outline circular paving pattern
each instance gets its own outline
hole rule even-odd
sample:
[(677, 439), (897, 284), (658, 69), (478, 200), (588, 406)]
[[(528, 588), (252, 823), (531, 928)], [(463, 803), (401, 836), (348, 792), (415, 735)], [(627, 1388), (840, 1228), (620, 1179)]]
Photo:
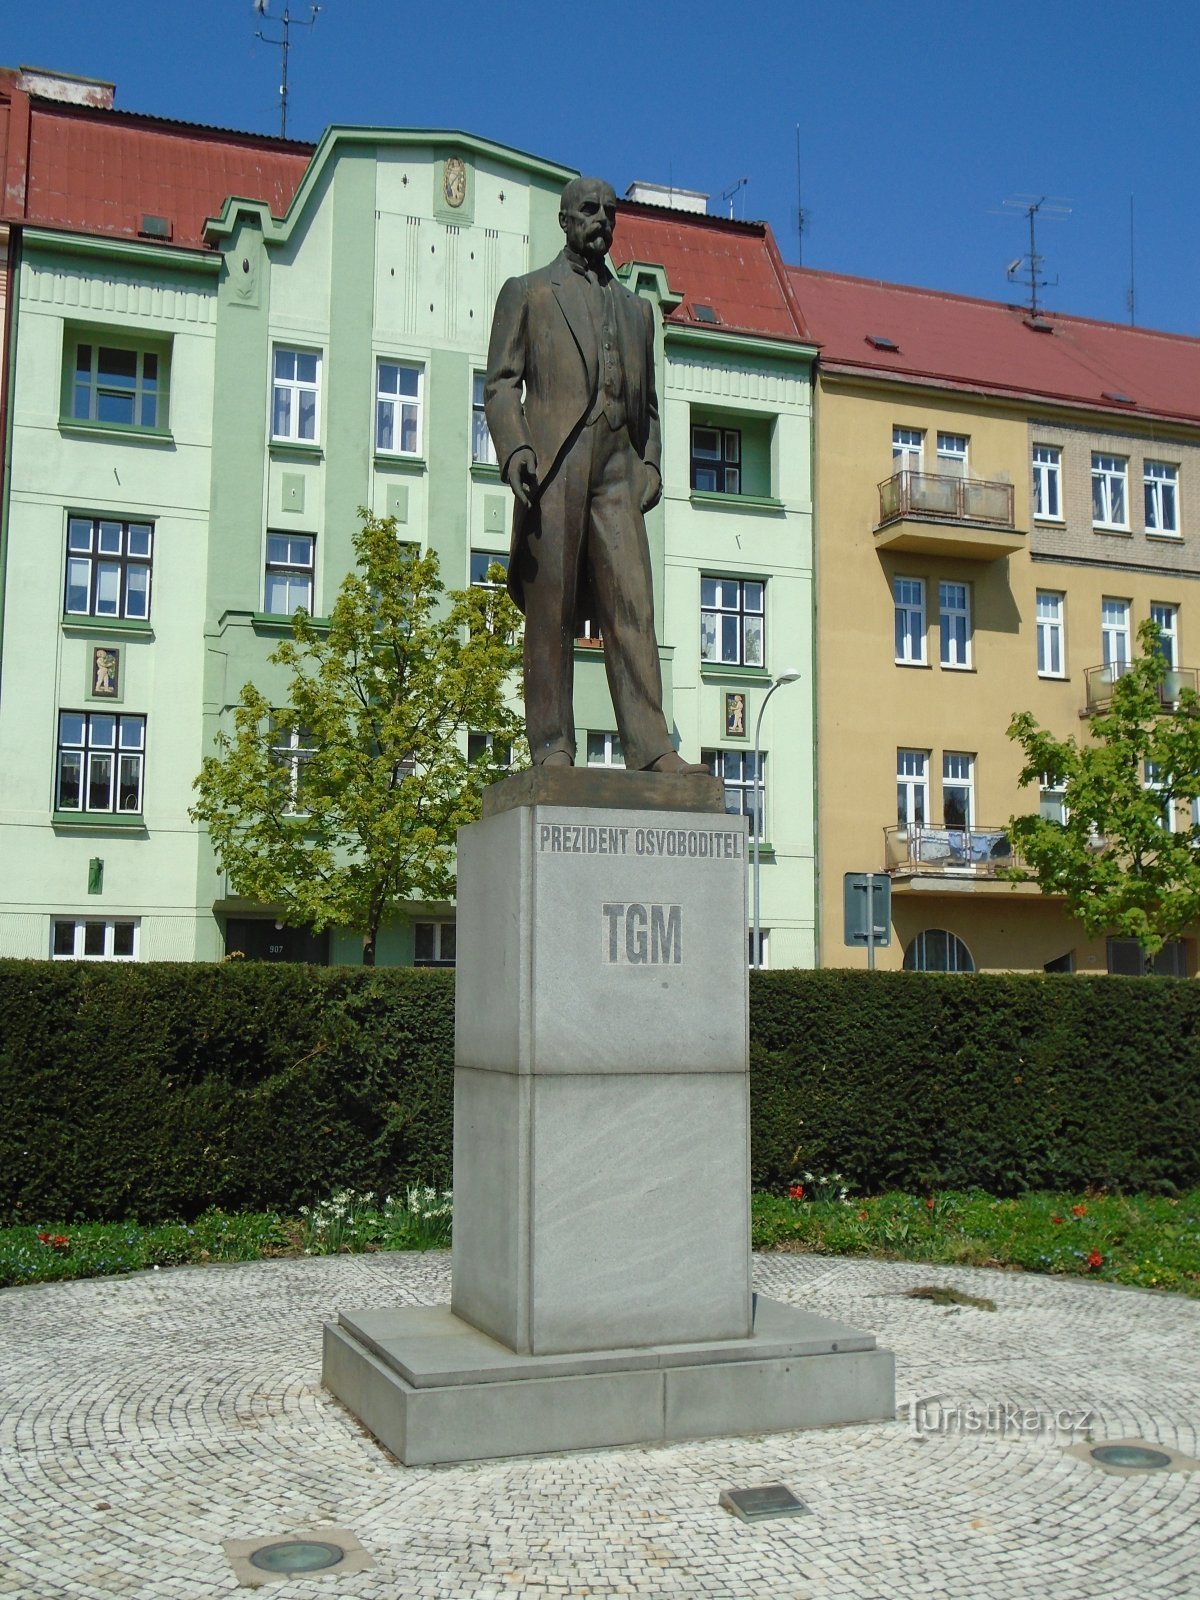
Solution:
[[(872, 1330), (897, 1356), (898, 1421), (768, 1437), (586, 1452), (437, 1468), (400, 1467), (320, 1385), (320, 1324), (348, 1308), (449, 1300), (449, 1256), (382, 1254), (177, 1270), (0, 1291), (0, 1596), (23, 1600), (200, 1600), (239, 1593), (221, 1540), (302, 1538), (325, 1525), (353, 1530), (373, 1561), (364, 1573), (270, 1577), (270, 1600), (514, 1600), (601, 1596), (874, 1600), (921, 1595), (1002, 1600), (1053, 1593), (1055, 1600), (1106, 1600), (1135, 1593), (1184, 1600), (1200, 1595), (1200, 1472), (1107, 1473), (1064, 1452), (1069, 1445), (1134, 1439), (1200, 1456), (1200, 1302), (1034, 1275), (783, 1255), (755, 1258), (759, 1291)], [(785, 1482), (809, 1508), (802, 1517), (746, 1525), (717, 1506), (721, 1489)], [(945, 1283), (995, 1301), (995, 1312), (906, 1298), (908, 1288)]]

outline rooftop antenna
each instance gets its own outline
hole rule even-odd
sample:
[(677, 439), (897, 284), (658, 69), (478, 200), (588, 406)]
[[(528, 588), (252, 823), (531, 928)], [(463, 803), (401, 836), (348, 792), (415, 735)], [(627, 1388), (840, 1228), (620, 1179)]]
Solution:
[[(282, 28), (282, 38), (269, 37), (259, 29), (254, 35), (258, 40), (281, 47), (280, 120), (280, 138), (286, 138), (288, 97), (288, 73), (291, 26), (312, 27), (322, 6), (311, 3), (307, 20), (297, 19), (294, 23), (286, 2), (280, 20)], [(268, 14), (269, 0), (253, 0), (254, 11), (265, 19)]]
[(801, 154), (800, 125), (796, 124), (796, 167), (797, 189), (796, 224), (798, 239), (797, 265), (803, 266), (803, 245), (804, 235), (810, 220), (810, 213), (803, 207), (801, 184)]
[(1131, 193), (1129, 204), (1129, 284), (1127, 292), (1127, 306), (1130, 326), (1136, 326), (1135, 309), (1135, 272), (1134, 249), (1134, 197)]
[[(722, 193), (720, 197), (720, 203), (728, 202), (729, 208), (729, 217), (732, 221), (734, 215), (734, 207), (733, 202), (734, 198), (750, 181), (748, 177), (742, 177), (731, 187)], [(744, 214), (744, 200), (743, 202), (743, 216)]]
[[(1027, 215), (1029, 227), (1029, 249), (1027, 253), (1014, 259), (1006, 269), (1006, 276), (1010, 282), (1018, 282), (1030, 291), (1030, 317), (1036, 319), (1039, 313), (1038, 290), (1057, 285), (1058, 279), (1049, 280), (1043, 275), (1044, 259), (1037, 251), (1036, 238), (1036, 222), (1039, 215), (1059, 219), (1071, 214), (1071, 205), (1065, 201), (1044, 196), (1037, 197), (1025, 195), (1007, 199), (1002, 203), (1006, 208), (1023, 210)], [(1026, 266), (1027, 276), (1019, 276), (1022, 265)]]

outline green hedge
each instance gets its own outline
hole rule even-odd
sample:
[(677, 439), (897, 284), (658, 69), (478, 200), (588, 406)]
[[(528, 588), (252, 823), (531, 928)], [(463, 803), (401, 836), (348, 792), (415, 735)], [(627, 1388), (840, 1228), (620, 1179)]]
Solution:
[(770, 1189), (800, 1171), (841, 1171), (857, 1193), (979, 1187), (1001, 1196), (1030, 1189), (1105, 1186), (1160, 1193), (1200, 1183), (1200, 983), (1163, 979), (827, 972), (761, 973), (751, 988), (751, 1076), (754, 1182)]
[[(207, 1207), (288, 1210), (344, 1186), (387, 1193), (419, 1180), (445, 1185), (451, 1180), (453, 974), (430, 970), (313, 968), (299, 965), (137, 965), (0, 961), (0, 1222), (191, 1218)], [(751, 988), (751, 1077), (754, 1184), (777, 1189), (804, 1171), (841, 1172), (856, 1192), (981, 1187), (998, 1194), (1093, 1184), (1156, 1192), (1200, 1183), (1200, 984), (1146, 979), (840, 973), (754, 973)]]
[(291, 1208), (344, 1186), (388, 1192), (410, 1181), (451, 1182), (453, 973), (424, 970), (324, 969), (299, 965), (91, 964), (2, 961), (0, 976), (0, 1221), (191, 1218), (210, 1205), (234, 1209)]

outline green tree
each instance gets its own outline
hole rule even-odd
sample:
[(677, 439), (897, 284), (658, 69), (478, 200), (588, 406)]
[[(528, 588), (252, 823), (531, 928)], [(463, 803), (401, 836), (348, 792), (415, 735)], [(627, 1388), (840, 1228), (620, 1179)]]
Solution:
[(1168, 669), (1156, 625), (1145, 621), (1138, 630), (1141, 652), (1114, 682), (1108, 710), (1089, 719), (1090, 742), (1055, 738), (1026, 711), (1013, 716), (1007, 733), (1024, 751), (1021, 785), (1042, 785), (1063, 791), (1064, 820), (1024, 814), (1010, 819), (1011, 836), (1030, 872), (1044, 893), (1063, 896), (1069, 911), (1093, 938), (1107, 931), (1136, 939), (1149, 958), (1200, 917), (1200, 832), (1193, 804), (1200, 790), (1200, 701), (1192, 689), (1184, 689), (1175, 700), (1164, 691)]
[[(234, 711), (233, 732), (221, 732), (194, 785), (200, 795), (190, 815), (207, 825), (217, 856), (237, 892), (277, 907), (288, 924), (363, 930), (363, 964), (373, 966), (379, 928), (390, 910), (406, 900), (443, 900), (454, 894), (454, 831), (478, 816), (483, 788), (499, 777), (522, 724), (504, 700), (520, 661), (520, 616), (501, 584), (444, 594), (435, 553), (415, 554), (398, 541), (394, 519), (376, 519), (364, 512), (355, 540), (356, 568), (342, 582), (327, 628), (299, 610), (292, 619), (293, 634), (269, 658), (292, 672), (285, 705), (272, 704), (253, 683), (245, 685)], [(465, 731), (490, 732), (493, 741), (470, 762), (460, 747)]]

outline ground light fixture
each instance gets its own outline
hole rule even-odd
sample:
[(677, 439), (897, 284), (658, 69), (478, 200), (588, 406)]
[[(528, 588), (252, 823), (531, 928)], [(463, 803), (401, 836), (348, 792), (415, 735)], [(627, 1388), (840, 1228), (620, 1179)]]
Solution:
[(763, 716), (768, 702), (777, 689), (798, 680), (801, 675), (799, 669), (788, 667), (778, 674), (763, 698), (756, 721), (753, 752), (755, 793), (753, 851), (753, 931), (751, 955), (751, 966), (756, 969), (761, 967), (760, 889), (762, 814), (763, 789), (761, 767), (760, 739)]

